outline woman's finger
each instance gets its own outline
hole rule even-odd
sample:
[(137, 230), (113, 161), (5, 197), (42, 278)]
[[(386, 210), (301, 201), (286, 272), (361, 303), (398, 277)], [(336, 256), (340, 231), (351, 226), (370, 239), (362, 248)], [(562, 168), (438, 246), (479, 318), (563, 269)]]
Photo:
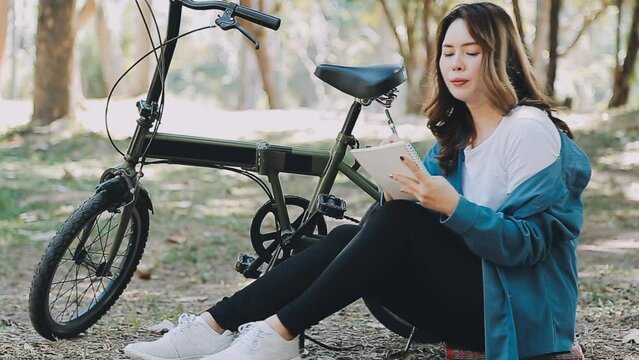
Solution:
[(419, 184), (419, 182), (413, 178), (404, 175), (398, 174), (389, 174), (391, 178), (397, 181), (403, 185), (409, 186)]
[(423, 181), (428, 179), (428, 175), (416, 164), (408, 159), (400, 155), (400, 159), (409, 170), (414, 174), (416, 179), (420, 181)]

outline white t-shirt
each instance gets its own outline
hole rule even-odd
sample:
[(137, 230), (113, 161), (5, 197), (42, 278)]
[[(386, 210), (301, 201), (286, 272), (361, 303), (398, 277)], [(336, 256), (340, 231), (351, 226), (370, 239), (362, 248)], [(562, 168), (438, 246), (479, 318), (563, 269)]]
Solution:
[(464, 149), (465, 161), (463, 165), (462, 186), (464, 196), (469, 200), (475, 203), (495, 210), (499, 208), (513, 190), (527, 179), (554, 162), (559, 156), (561, 145), (561, 140), (558, 130), (545, 112), (537, 108), (529, 106), (519, 106), (514, 108), (505, 116), (491, 135), (475, 148), (468, 147)]

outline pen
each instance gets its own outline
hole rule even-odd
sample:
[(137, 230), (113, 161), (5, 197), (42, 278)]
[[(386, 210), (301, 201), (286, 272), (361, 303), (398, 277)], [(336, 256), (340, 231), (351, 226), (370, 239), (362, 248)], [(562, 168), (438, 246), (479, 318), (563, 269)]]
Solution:
[(390, 113), (388, 109), (384, 109), (384, 111), (387, 117), (387, 122), (393, 134), (398, 135), (395, 124), (394, 123), (391, 117)]

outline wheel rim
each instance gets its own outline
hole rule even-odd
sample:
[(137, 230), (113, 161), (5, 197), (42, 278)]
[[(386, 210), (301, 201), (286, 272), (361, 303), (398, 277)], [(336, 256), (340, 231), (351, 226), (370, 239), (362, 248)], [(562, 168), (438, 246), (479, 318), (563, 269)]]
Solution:
[[(104, 274), (104, 266), (108, 258), (110, 248), (113, 244), (122, 213), (104, 211), (92, 219), (75, 234), (73, 239), (60, 260), (51, 281), (48, 293), (48, 309), (51, 320), (58, 325), (66, 325), (88, 314), (101, 303), (106, 302), (113, 293), (111, 290), (119, 283), (121, 274), (126, 273), (126, 260), (136, 242), (136, 238), (140, 232), (140, 220), (138, 211), (134, 208), (118, 251), (109, 272)], [(79, 247), (83, 235), (87, 236), (83, 246)]]

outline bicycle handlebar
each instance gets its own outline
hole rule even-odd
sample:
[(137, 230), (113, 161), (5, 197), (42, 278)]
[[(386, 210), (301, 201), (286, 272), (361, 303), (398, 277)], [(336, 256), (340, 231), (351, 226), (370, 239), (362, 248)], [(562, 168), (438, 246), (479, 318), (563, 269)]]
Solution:
[[(235, 15), (236, 15), (246, 20), (271, 29), (276, 30), (280, 27), (281, 19), (271, 15), (249, 8), (238, 5), (235, 10)], [(211, 9), (222, 10), (226, 10), (229, 3), (222, 1), (205, 1), (183, 0), (173, 0), (181, 3), (187, 7), (196, 10), (206, 10)]]

